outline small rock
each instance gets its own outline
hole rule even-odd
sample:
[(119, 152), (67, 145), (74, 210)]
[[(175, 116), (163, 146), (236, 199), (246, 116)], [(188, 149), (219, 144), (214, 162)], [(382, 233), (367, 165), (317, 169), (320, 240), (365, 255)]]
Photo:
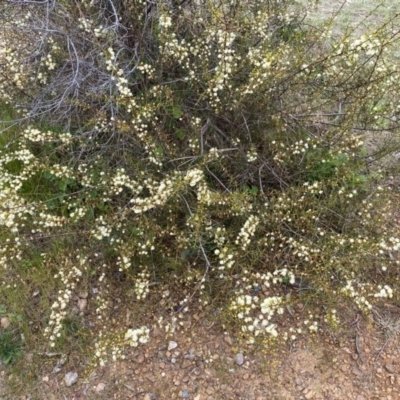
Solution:
[(57, 363), (53, 369), (52, 373), (56, 373), (60, 372), (64, 364), (66, 363), (67, 359), (64, 357), (62, 357)]
[(8, 317), (2, 317), (0, 323), (0, 324), (3, 329), (7, 329), (10, 325), (10, 321)]
[(152, 398), (151, 394), (147, 393), (146, 393), (143, 398), (143, 400), (152, 400)]
[(151, 336), (154, 338), (160, 336), (162, 332), (161, 329), (157, 328), (154, 328), (152, 332), (151, 331)]
[(65, 376), (65, 378), (64, 378), (66, 386), (69, 387), (76, 383), (78, 380), (78, 374), (75, 372), (68, 372)]
[(348, 371), (349, 367), (348, 365), (342, 365), (340, 368), (341, 371), (345, 373)]
[(346, 352), (348, 354), (352, 354), (352, 353), (349, 348), (345, 347), (344, 346), (343, 351)]
[(315, 394), (316, 393), (312, 390), (309, 390), (305, 396), (304, 395), (305, 399), (309, 400), (314, 398)]
[(189, 392), (185, 390), (183, 391), (182, 392), (182, 398), (189, 398)]
[(170, 351), (176, 348), (177, 348), (178, 344), (177, 343), (173, 341), (169, 341), (168, 347), (168, 351)]
[(78, 307), (81, 312), (85, 310), (87, 306), (87, 300), (82, 298), (81, 297), (78, 301)]
[(192, 364), (192, 362), (188, 359), (184, 359), (182, 363), (181, 364), (181, 368), (184, 369), (185, 369), (191, 366)]
[(78, 296), (82, 299), (87, 299), (88, 297), (88, 292), (86, 291), (81, 291), (83, 292), (79, 292)]
[(106, 384), (102, 382), (101, 382), (99, 383), (98, 383), (95, 389), (96, 392), (99, 393), (103, 391), (104, 391), (104, 390), (106, 386)]
[(395, 374), (395, 368), (393, 364), (387, 364), (386, 363), (385, 368), (387, 371), (388, 372), (393, 374), (394, 372)]
[(381, 374), (383, 372), (382, 368), (377, 368), (376, 372), (378, 373), (376, 374)]
[(244, 361), (244, 357), (242, 353), (239, 353), (235, 355), (235, 360), (236, 364), (240, 366), (243, 365)]
[(362, 371), (361, 371), (356, 367), (355, 366), (352, 370), (352, 373), (357, 376), (362, 376)]
[(141, 354), (137, 357), (136, 362), (140, 364), (144, 362), (145, 358), (143, 354)]
[(175, 364), (177, 360), (174, 356), (172, 359), (171, 357), (171, 363)]
[(197, 394), (194, 398), (194, 400), (202, 400), (202, 398), (200, 394)]
[(45, 382), (49, 382), (49, 377), (48, 376), (44, 376), (43, 378), (42, 376), (42, 381)]
[(194, 354), (188, 354), (184, 356), (186, 357), (185, 358), (190, 360), (194, 360), (195, 356)]
[(231, 346), (232, 346), (232, 340), (230, 336), (228, 335), (226, 336), (225, 336), (223, 340), (224, 340), (224, 342)]
[(52, 373), (56, 373), (60, 372), (62, 368), (57, 365), (53, 368)]
[(232, 365), (234, 362), (233, 358), (229, 357), (226, 357), (225, 360), (227, 364)]
[(180, 324), (184, 329), (190, 329), (191, 325), (191, 322), (189, 321), (181, 321)]

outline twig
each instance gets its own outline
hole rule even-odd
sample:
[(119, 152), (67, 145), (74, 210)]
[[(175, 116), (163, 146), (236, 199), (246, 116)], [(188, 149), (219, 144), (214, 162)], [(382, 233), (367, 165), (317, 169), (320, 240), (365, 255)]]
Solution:
[(356, 333), (355, 340), (355, 345), (357, 353), (362, 363), (364, 363), (364, 361), (360, 350), (359, 343), (359, 335), (360, 334)]

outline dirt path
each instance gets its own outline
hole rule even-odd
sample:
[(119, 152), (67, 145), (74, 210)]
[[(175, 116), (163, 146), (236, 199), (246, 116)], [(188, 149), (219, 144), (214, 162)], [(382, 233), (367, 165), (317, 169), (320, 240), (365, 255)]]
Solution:
[[(87, 378), (83, 378), (83, 366), (71, 356), (58, 372), (51, 372), (59, 361), (56, 357), (43, 366), (40, 378), (33, 388), (24, 387), (24, 381), (17, 382), (4, 371), (0, 372), (3, 389), (1, 399), (47, 400), (108, 399), (133, 399), (150, 400), (187, 399), (204, 400), (235, 399), (258, 400), (268, 399), (291, 400), (313, 399), (318, 400), (395, 400), (400, 398), (400, 358), (399, 341), (396, 335), (399, 322), (396, 311), (381, 317), (381, 323), (387, 325), (384, 330), (369, 326), (368, 321), (357, 316), (347, 324), (348, 330), (337, 335), (331, 332), (286, 344), (259, 347), (246, 352), (237, 340), (223, 333), (218, 327), (187, 320), (187, 329), (169, 337), (157, 329), (152, 331), (152, 339), (147, 347), (128, 351), (126, 360), (95, 369)], [(79, 371), (78, 383), (66, 388), (64, 378), (67, 371)], [(25, 393), (19, 396), (7, 394), (5, 380), (13, 380), (11, 386)], [(241, 361), (239, 354), (244, 354), (243, 364), (239, 365)], [(27, 354), (26, 363), (30, 362)]]

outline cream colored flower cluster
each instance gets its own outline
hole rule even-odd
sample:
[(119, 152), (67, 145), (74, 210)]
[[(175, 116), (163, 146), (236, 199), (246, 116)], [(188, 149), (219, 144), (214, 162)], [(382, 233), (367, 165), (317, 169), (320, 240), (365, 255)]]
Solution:
[[(145, 181), (145, 186), (150, 192), (152, 196), (145, 198), (133, 197), (130, 202), (134, 204), (132, 209), (136, 213), (143, 213), (153, 208), (163, 206), (171, 197), (174, 193), (185, 185), (189, 185), (191, 187), (195, 187), (198, 183), (204, 179), (204, 174), (200, 169), (196, 168), (187, 171), (184, 177), (178, 173), (174, 173), (160, 182), (153, 182), (149, 180)], [(206, 196), (205, 200), (207, 200), (207, 190), (203, 187), (199, 198), (204, 201), (202, 196)]]
[(57, 133), (50, 131), (43, 132), (42, 130), (30, 126), (25, 129), (23, 134), (25, 139), (34, 142), (56, 142), (58, 141), (64, 144), (70, 144), (72, 141), (72, 135), (69, 133)]
[(103, 240), (101, 239), (109, 238), (112, 232), (112, 227), (105, 221), (103, 216), (99, 216), (99, 218), (97, 219), (95, 228), (91, 231), (92, 236), (98, 240)]
[(60, 280), (63, 287), (58, 292), (58, 296), (51, 306), (51, 315), (47, 326), (44, 331), (49, 339), (50, 347), (55, 347), (57, 339), (61, 337), (63, 325), (62, 324), (67, 315), (70, 313), (68, 306), (74, 293), (76, 286), (80, 281), (83, 273), (86, 269), (87, 262), (87, 258), (77, 256), (75, 261), (68, 259), (64, 260), (64, 265), (60, 266), (58, 273), (54, 275), (54, 279)]
[(242, 250), (244, 251), (250, 243), (251, 239), (254, 235), (258, 225), (260, 221), (258, 217), (254, 215), (250, 215), (250, 216), (245, 223), (241, 229), (239, 233), (235, 242), (238, 245), (240, 245)]
[(12, 51), (11, 49), (7, 49), (6, 52), (6, 56), (5, 58), (7, 63), (7, 70), (14, 75), (11, 77), (13, 82), (16, 84), (19, 89), (22, 89), (24, 86), (23, 82), (23, 78), (25, 73), (24, 70), (24, 66), (18, 56), (18, 52), (16, 51)]
[(367, 300), (368, 294), (369, 285), (363, 284), (357, 284), (351, 280), (346, 281), (346, 286), (341, 289), (342, 292), (354, 300), (357, 305), (361, 310), (365, 312), (369, 312), (372, 308), (372, 304)]
[(146, 326), (142, 326), (142, 327), (135, 329), (130, 329), (126, 332), (125, 336), (125, 340), (129, 341), (129, 346), (136, 347), (140, 344), (144, 344), (148, 342), (149, 340), (149, 336), (150, 330)]
[[(260, 274), (261, 273), (251, 274), (248, 278), (245, 274), (241, 280), (237, 282), (237, 286), (244, 284), (244, 288), (240, 288), (238, 294), (231, 302), (230, 309), (233, 313), (235, 317), (241, 325), (241, 330), (252, 343), (255, 337), (264, 336), (275, 338), (279, 336), (276, 323), (272, 322), (273, 317), (277, 314), (281, 316), (284, 312), (285, 299), (281, 296), (275, 295), (271, 295), (271, 291), (275, 286), (283, 283), (287, 280), (294, 284), (295, 275), (285, 267), (272, 273)], [(283, 333), (282, 338), (287, 339), (287, 333)], [(244, 294), (247, 292), (252, 294)]]
[(149, 292), (150, 275), (148, 271), (144, 270), (143, 271), (138, 273), (135, 277), (134, 291), (136, 295), (137, 300), (145, 300)]
[(227, 245), (226, 229), (221, 227), (217, 227), (214, 231), (214, 241), (218, 248), (213, 252), (218, 258), (218, 268), (221, 272), (226, 269), (230, 270), (235, 263), (235, 259), (236, 253), (231, 247)]

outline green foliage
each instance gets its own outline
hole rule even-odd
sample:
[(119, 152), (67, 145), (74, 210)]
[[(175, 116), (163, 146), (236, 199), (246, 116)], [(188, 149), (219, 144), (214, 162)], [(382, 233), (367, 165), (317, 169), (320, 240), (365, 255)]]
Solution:
[(10, 364), (16, 360), (21, 354), (21, 341), (16, 337), (15, 333), (9, 330), (2, 330), (0, 333), (0, 360), (5, 364)]

